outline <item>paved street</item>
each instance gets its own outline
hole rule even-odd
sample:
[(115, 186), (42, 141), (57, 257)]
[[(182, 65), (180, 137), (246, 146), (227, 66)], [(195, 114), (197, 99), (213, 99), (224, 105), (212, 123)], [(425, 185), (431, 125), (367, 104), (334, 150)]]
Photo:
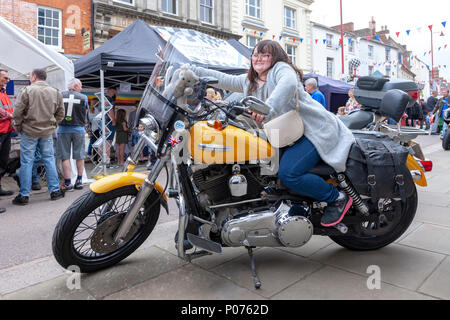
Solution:
[[(81, 290), (68, 290), (66, 283), (69, 276), (56, 262), (51, 254), (51, 239), (54, 227), (63, 211), (81, 192), (68, 193), (63, 201), (50, 202), (48, 193), (44, 191), (33, 195), (27, 207), (13, 207), (10, 199), (1, 199), (0, 205), (7, 207), (7, 212), (0, 215), (0, 299), (7, 299), (214, 299), (271, 300), (286, 299), (349, 299), (353, 300), (402, 299), (422, 300), (435, 299), (450, 299), (450, 183), (450, 153), (442, 150), (438, 136), (426, 136), (417, 139), (422, 145), (427, 158), (434, 161), (433, 171), (427, 175), (429, 187), (419, 189), (419, 205), (415, 219), (408, 231), (392, 245), (374, 252), (352, 252), (342, 248), (328, 238), (315, 236), (306, 246), (296, 249), (265, 248), (256, 250), (255, 255), (256, 267), (262, 283), (260, 291), (254, 289), (248, 256), (245, 248), (225, 248), (223, 254), (201, 258), (190, 264), (179, 259), (174, 248), (173, 238), (177, 228), (177, 213), (172, 202), (169, 217), (162, 211), (160, 220), (155, 230), (141, 248), (117, 266), (94, 274), (81, 276)], [(380, 289), (369, 290), (368, 283), (373, 272), (373, 265), (379, 268), (381, 279)]]

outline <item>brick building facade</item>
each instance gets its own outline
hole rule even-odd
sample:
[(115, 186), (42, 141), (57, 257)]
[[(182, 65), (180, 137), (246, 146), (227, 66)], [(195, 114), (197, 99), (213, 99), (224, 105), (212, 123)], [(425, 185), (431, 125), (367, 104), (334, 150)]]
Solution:
[(76, 1), (60, 0), (0, 0), (0, 15), (8, 20), (42, 42), (53, 47), (58, 51), (67, 55), (83, 55), (89, 52), (92, 48), (92, 7), (91, 0), (80, 0)]

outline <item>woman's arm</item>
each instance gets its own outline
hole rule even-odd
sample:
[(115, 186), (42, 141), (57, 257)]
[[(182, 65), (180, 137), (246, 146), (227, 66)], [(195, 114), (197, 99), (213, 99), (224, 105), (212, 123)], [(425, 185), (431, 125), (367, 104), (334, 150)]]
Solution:
[(237, 76), (233, 75), (229, 75), (218, 71), (206, 69), (202, 67), (190, 66), (190, 67), (198, 76), (203, 77), (207, 76), (216, 78), (220, 82), (212, 86), (226, 90), (236, 92), (244, 92), (244, 88), (246, 83), (247, 75), (245, 74)]
[[(276, 86), (272, 92), (270, 96), (265, 102), (274, 110), (278, 108), (283, 107), (288, 104), (294, 98), (299, 85), (297, 73), (287, 64), (283, 63), (275, 64), (273, 71), (274, 71), (273, 75)], [(273, 111), (272, 111), (269, 116), (273, 116)]]
[(129, 129), (128, 128), (126, 121), (123, 121), (122, 124), (123, 131), (128, 132)]

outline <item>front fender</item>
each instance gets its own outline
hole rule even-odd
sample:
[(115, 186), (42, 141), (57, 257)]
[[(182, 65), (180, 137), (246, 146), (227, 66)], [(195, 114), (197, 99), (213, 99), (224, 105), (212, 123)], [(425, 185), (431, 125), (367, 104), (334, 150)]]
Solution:
[[(122, 173), (119, 173), (107, 176), (90, 184), (90, 190), (95, 193), (101, 194), (106, 193), (118, 188), (131, 185), (135, 185), (138, 190), (143, 183), (147, 175), (142, 173), (134, 172), (126, 172)], [(161, 194), (163, 198), (165, 203), (162, 205), (167, 209), (167, 197), (165, 193), (164, 194), (164, 189), (159, 182), (156, 181), (154, 188)]]

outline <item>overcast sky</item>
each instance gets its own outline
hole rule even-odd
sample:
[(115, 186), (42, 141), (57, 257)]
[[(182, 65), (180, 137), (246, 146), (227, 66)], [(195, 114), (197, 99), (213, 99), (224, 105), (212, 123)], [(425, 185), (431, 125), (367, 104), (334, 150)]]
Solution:
[[(362, 0), (343, 0), (343, 23), (354, 22), (356, 29), (368, 28), (372, 15), (377, 23), (377, 31), (381, 30), (381, 26), (387, 25), (392, 37), (408, 47), (420, 59), (431, 66), (431, 57), (428, 53), (431, 49), (431, 34), (428, 26), (433, 24), (434, 50), (434, 62), (435, 66), (441, 65), (441, 75), (450, 80), (450, 0), (378, 0), (374, 1)], [(314, 0), (312, 7), (312, 21), (331, 26), (340, 24), (340, 0)], [(448, 44), (447, 50), (443, 50), (444, 44)], [(396, 37), (396, 32), (401, 32), (400, 37)], [(441, 24), (447, 20), (446, 28)], [(410, 36), (407, 35), (406, 30), (411, 30)], [(444, 32), (445, 36), (441, 38), (440, 33)], [(442, 68), (446, 63), (447, 69)], [(437, 50), (441, 46), (441, 51)]]

